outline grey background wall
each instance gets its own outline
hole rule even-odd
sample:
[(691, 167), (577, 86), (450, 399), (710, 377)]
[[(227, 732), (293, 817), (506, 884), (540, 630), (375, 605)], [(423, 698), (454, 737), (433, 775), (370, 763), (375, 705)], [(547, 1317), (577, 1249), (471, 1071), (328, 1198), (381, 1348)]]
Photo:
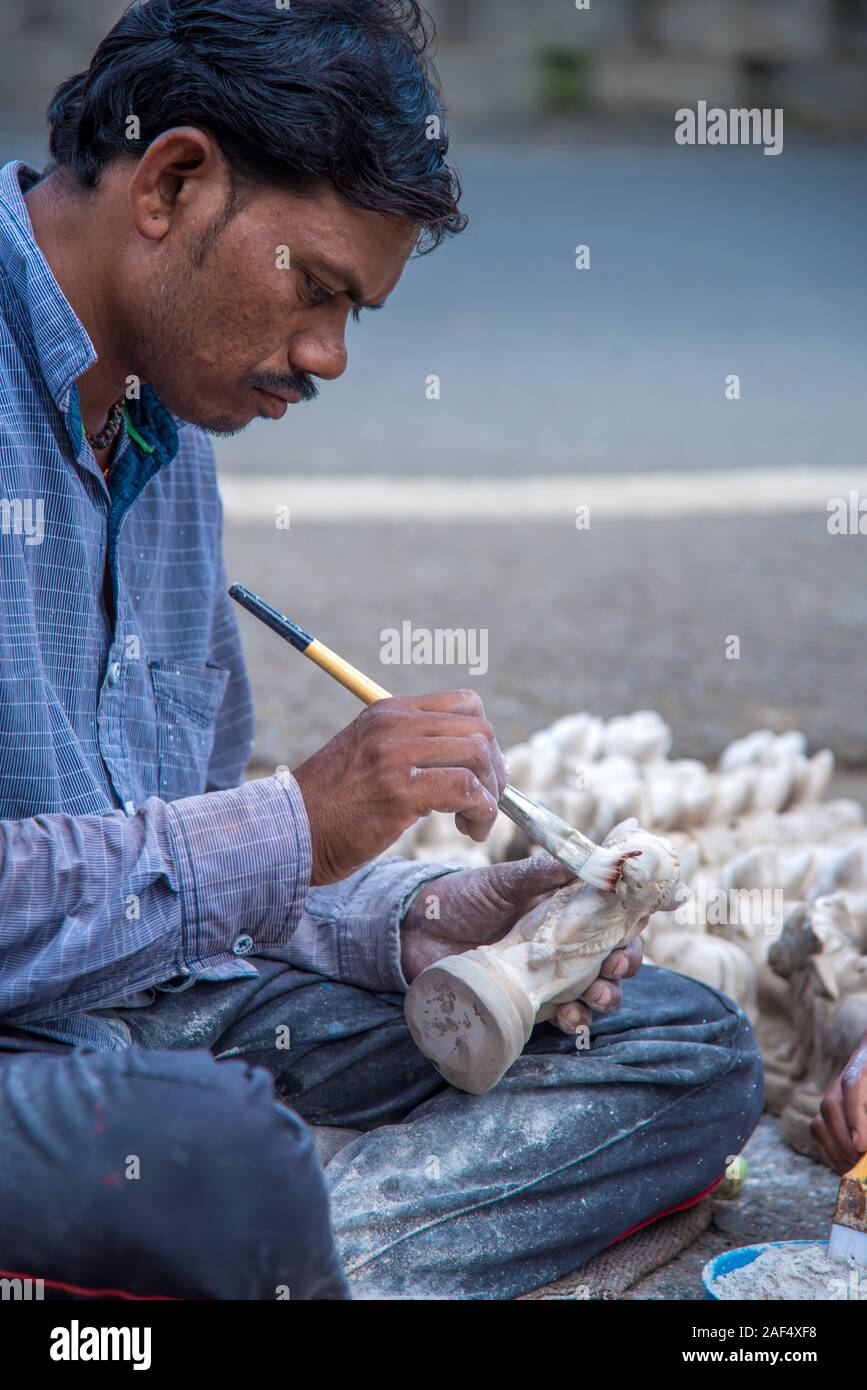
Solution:
[[(513, 123), (536, 123), (571, 113), (592, 112), (613, 117), (662, 115), (670, 110), (673, 93), (686, 105), (701, 97), (727, 106), (745, 101), (783, 106), (808, 129), (854, 132), (867, 124), (867, 3), (863, 0), (628, 0), (589, 0), (588, 10), (578, 10), (571, 0), (429, 0), (441, 37), (441, 66), (455, 123), (495, 129)], [(95, 44), (125, 7), (116, 0), (5, 0), (0, 10), (0, 124), (15, 129), (39, 128), (47, 92), (67, 74), (86, 63)]]

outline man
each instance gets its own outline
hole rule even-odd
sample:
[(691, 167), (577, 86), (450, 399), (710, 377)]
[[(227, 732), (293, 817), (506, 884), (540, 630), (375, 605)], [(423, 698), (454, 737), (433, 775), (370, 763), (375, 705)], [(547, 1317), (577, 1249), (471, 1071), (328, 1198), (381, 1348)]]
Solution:
[[(3, 644), (0, 644), (0, 1268), (45, 1279), (47, 1288), (211, 1298), (510, 1297), (575, 1268), (626, 1229), (694, 1198), (718, 1177), (757, 1123), (762, 1075), (751, 1031), (728, 999), (675, 975), (649, 969), (623, 990), (622, 1009), (594, 1022), (590, 1052), (576, 1052), (574, 1034), (598, 1010), (622, 1001), (620, 980), (636, 973), (639, 951), (616, 952), (584, 1002), (565, 1006), (489, 1096), (472, 1098), (449, 1089), (413, 1046), (402, 1017), (402, 992), (426, 962), (495, 938), (568, 876), (546, 857), (480, 871), (376, 859), (422, 813), (449, 811), (466, 834), (484, 840), (507, 774), (476, 696), (463, 690), (376, 704), (294, 772), (243, 783), (252, 737), (250, 692), (221, 562), (220, 514), (211, 446), (205, 435), (236, 430), (316, 394), (314, 378), (336, 379), (346, 367), (345, 320), (381, 306), (417, 245), (429, 248), (464, 225), (443, 141), (429, 139), (441, 106), (424, 56), (427, 38), (416, 4), (373, 0), (152, 0), (132, 7), (99, 47), (88, 71), (62, 84), (49, 110), (51, 165), (41, 177), (18, 162), (1, 171), (0, 458), (10, 519), (2, 531)], [(362, 1132), (323, 1171), (303, 1119)]]

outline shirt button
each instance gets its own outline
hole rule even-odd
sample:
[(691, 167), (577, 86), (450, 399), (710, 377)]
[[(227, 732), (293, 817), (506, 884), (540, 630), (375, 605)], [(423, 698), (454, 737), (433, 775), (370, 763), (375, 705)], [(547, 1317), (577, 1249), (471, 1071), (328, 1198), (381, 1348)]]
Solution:
[(235, 941), (232, 949), (235, 955), (241, 956), (249, 954), (253, 948), (253, 939), (248, 935), (241, 935)]
[(119, 661), (113, 661), (109, 667), (107, 677), (109, 686), (115, 686), (120, 679), (121, 671), (121, 667)]
[(123, 809), (128, 816), (132, 816), (136, 811), (136, 805), (130, 800), (123, 800)]

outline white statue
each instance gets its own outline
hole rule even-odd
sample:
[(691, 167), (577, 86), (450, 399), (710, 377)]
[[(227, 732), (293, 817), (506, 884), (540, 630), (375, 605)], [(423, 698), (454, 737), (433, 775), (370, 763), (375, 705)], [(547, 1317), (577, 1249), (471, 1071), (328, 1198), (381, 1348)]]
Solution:
[[(826, 750), (807, 758), (804, 735), (794, 732), (778, 736), (765, 729), (734, 742), (723, 752), (716, 772), (691, 759), (670, 760), (671, 732), (656, 712), (642, 711), (606, 722), (588, 714), (567, 715), (506, 752), (511, 782), (598, 842), (614, 824), (632, 816), (656, 834), (696, 833), (706, 863), (718, 864), (767, 840), (782, 844), (827, 839), (840, 832), (844, 841), (863, 820), (863, 812), (851, 801), (820, 805), (833, 769), (833, 756)], [(435, 813), (415, 824), (390, 851), (405, 857), (467, 866), (500, 861), (528, 848), (503, 816), (484, 846), (469, 844), (456, 828), (452, 817)]]
[(405, 1013), (415, 1043), (453, 1086), (480, 1095), (495, 1086), (522, 1051), (535, 1024), (553, 1016), (560, 1004), (580, 998), (598, 976), (606, 956), (641, 933), (653, 913), (673, 911), (686, 892), (674, 847), (668, 841), (642, 830), (631, 819), (614, 828), (604, 842), (639, 852), (624, 863), (622, 880), (614, 892), (603, 892), (578, 881), (565, 886), (527, 913), (500, 942), (441, 959), (418, 974), (406, 997)]
[(786, 997), (790, 1030), (776, 1034), (777, 1049), (767, 1047), (767, 1073), (772, 1086), (772, 1108), (782, 1111), (782, 1135), (792, 1147), (816, 1159), (828, 1161), (811, 1134), (810, 1125), (832, 1080), (840, 1073), (867, 1029), (867, 936), (848, 912), (844, 894), (835, 892), (791, 911), (782, 934), (770, 951), (770, 964), (788, 986)]
[[(825, 800), (835, 761), (827, 749), (808, 756), (804, 735), (760, 730), (729, 744), (714, 771), (691, 759), (671, 759), (672, 733), (656, 713), (643, 711), (606, 721), (586, 713), (567, 715), (507, 752), (514, 783), (600, 843), (614, 824), (634, 815), (650, 834), (665, 834), (693, 896), (663, 907), (646, 926), (647, 958), (721, 988), (753, 1016), (766, 1065), (768, 1109), (783, 1116), (783, 1136), (806, 1151), (807, 1132), (827, 1075), (854, 1049), (851, 1039), (867, 1025), (867, 839), (864, 809), (856, 800)], [(449, 1079), (471, 1091), (488, 1089), (519, 1053), (534, 1022), (586, 989), (607, 950), (611, 911), (630, 917), (624, 897), (603, 901), (588, 888), (573, 886), (533, 911), (498, 945), (447, 959), (420, 976), (407, 1001), (417, 1040)], [(472, 844), (456, 830), (452, 817), (433, 815), (408, 830), (392, 852), (456, 865), (495, 862), (533, 852), (533, 846), (502, 815), (485, 845)], [(637, 860), (626, 893), (635, 893)]]
[(663, 929), (655, 935), (649, 952), (645, 952), (645, 960), (661, 967), (670, 969), (712, 986), (740, 1004), (753, 1023), (758, 1015), (758, 990), (756, 965), (746, 950), (734, 941), (688, 928)]

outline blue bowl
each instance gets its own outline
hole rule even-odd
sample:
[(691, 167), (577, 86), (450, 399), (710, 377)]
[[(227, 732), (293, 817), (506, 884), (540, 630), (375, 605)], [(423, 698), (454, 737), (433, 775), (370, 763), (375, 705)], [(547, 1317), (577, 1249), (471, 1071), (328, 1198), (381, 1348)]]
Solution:
[(742, 1247), (725, 1252), (712, 1259), (703, 1269), (702, 1276), (706, 1300), (722, 1301), (713, 1289), (717, 1279), (752, 1263), (768, 1248), (824, 1244), (828, 1243), (815, 1240), (780, 1241)]

